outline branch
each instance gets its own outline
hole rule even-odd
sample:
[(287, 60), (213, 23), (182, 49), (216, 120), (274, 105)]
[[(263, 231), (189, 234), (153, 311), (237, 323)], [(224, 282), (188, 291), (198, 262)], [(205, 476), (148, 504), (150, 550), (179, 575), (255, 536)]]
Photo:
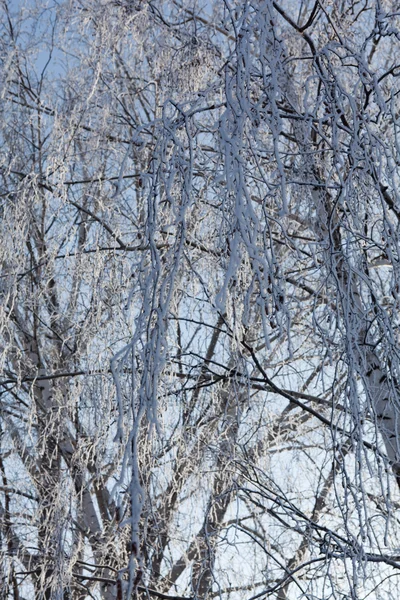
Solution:
[[(192, 597), (174, 596), (168, 595), (158, 591), (142, 586), (138, 586), (137, 589), (142, 592), (152, 595), (163, 600), (196, 600)], [(95, 576), (89, 576), (76, 573), (72, 572), (74, 576), (84, 580), (91, 581), (97, 581), (102, 583), (106, 583), (110, 585), (116, 585), (117, 581), (112, 579), (103, 577)]]
[[(301, 402), (290, 393), (278, 387), (268, 376), (258, 359), (253, 348), (247, 344), (243, 339), (242, 344), (250, 354), (253, 360), (263, 377), (265, 381), (270, 387), (272, 391), (280, 395), (312, 415), (327, 426), (332, 429), (332, 422), (321, 414)], [(378, 448), (372, 444), (364, 440), (360, 440), (364, 447), (372, 451), (377, 455), (382, 456), (382, 455)], [(353, 434), (345, 430), (339, 426), (335, 425), (333, 431), (341, 433), (347, 437), (351, 438)]]

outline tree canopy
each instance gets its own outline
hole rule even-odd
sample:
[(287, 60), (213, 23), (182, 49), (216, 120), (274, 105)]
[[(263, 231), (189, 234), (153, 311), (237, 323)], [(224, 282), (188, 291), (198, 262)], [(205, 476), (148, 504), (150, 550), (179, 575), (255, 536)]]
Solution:
[(400, 4), (395, 0), (30, 0), (26, 2), (1, 1), (0, 10), (0, 596), (6, 600), (126, 600), (131, 599), (230, 600), (397, 600), (400, 569), (400, 84)]

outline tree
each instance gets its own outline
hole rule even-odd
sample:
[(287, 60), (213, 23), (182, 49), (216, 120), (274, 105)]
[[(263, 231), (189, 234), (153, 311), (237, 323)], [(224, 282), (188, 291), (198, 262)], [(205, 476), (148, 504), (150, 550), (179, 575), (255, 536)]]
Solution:
[(181, 3), (177, 0), (34, 1), (20, 5), (3, 1), (1, 5), (1, 301), (0, 324), (1, 361), (0, 500), (1, 594), (6, 599), (110, 600), (136, 598), (324, 600), (398, 598), (400, 478), (399, 247), (399, 66), (400, 12), (395, 0), (324, 0)]

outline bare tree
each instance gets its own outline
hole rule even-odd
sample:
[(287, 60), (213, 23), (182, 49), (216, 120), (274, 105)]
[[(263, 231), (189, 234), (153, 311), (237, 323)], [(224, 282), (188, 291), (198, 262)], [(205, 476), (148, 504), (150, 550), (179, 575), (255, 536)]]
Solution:
[(400, 5), (394, 0), (337, 0), (182, 2), (177, 0), (33, 1), (18, 4), (1, 2), (0, 224), (1, 228), (0, 383), (0, 596), (6, 600), (165, 599), (397, 599), (400, 562), (400, 384), (399, 303), (400, 299), (399, 92)]

